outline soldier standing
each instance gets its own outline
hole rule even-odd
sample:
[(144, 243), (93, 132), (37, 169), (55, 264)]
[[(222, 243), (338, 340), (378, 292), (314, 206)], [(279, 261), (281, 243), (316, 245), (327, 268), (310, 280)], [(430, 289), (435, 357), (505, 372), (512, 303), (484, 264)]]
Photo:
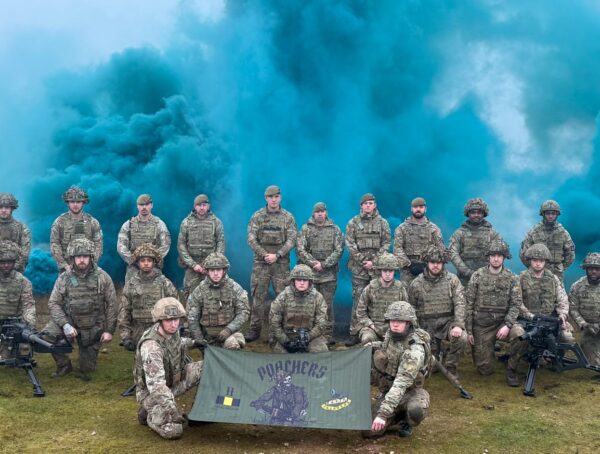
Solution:
[(151, 196), (147, 194), (142, 194), (137, 199), (137, 203), (138, 215), (125, 222), (122, 226), (118, 235), (117, 250), (119, 254), (128, 266), (125, 279), (127, 281), (131, 273), (136, 270), (135, 262), (133, 258), (133, 253), (137, 247), (145, 243), (151, 244), (157, 247), (163, 260), (169, 251), (171, 240), (170, 234), (165, 223), (159, 217), (152, 215), (153, 204)]
[(401, 279), (407, 287), (413, 279), (423, 272), (425, 265), (422, 256), (426, 248), (431, 245), (443, 246), (442, 233), (438, 226), (431, 222), (425, 214), (428, 211), (425, 199), (419, 196), (411, 201), (411, 209), (412, 215), (406, 218), (406, 220), (396, 228), (394, 235), (394, 254), (397, 258), (401, 269)]
[(252, 274), (251, 278), (252, 302), (250, 328), (245, 338), (248, 343), (259, 339), (263, 324), (267, 319), (269, 311), (268, 305), (266, 301), (270, 282), (276, 294), (280, 294), (287, 285), (289, 274), (289, 254), (295, 245), (297, 233), (296, 223), (291, 213), (281, 208), (281, 193), (278, 186), (268, 186), (265, 191), (266, 207), (255, 212), (248, 223), (248, 243), (254, 253)]
[(344, 246), (342, 231), (328, 216), (326, 203), (319, 202), (314, 205), (312, 215), (301, 229), (298, 236), (297, 249), (298, 261), (312, 268), (314, 275), (314, 287), (324, 298), (327, 304), (329, 325), (327, 331), (328, 345), (336, 344), (333, 338), (335, 321), (333, 301), (337, 285), (337, 274), (339, 270), (338, 262), (341, 258)]
[(371, 432), (363, 434), (367, 437), (383, 436), (390, 425), (400, 424), (399, 437), (407, 437), (411, 435), (414, 427), (418, 426), (427, 416), (430, 403), (429, 393), (423, 388), (425, 380), (429, 375), (433, 366), (428, 333), (418, 328), (415, 310), (410, 304), (404, 301), (392, 302), (386, 311), (385, 318), (389, 325), (383, 342), (375, 342), (371, 345), (376, 349), (373, 358), (372, 375), (378, 385), (381, 395), (374, 410), (375, 416), (372, 423)]
[(51, 252), (56, 262), (60, 272), (70, 269), (70, 264), (66, 255), (68, 246), (73, 239), (79, 239), (84, 238), (90, 240), (94, 245), (95, 254), (93, 262), (98, 263), (103, 253), (103, 234), (99, 223), (94, 217), (83, 211), (84, 205), (88, 203), (89, 199), (87, 193), (78, 187), (70, 187), (63, 195), (63, 200), (68, 206), (69, 211), (59, 216), (53, 223), (51, 228), (50, 245)]
[(357, 322), (361, 327), (359, 333), (360, 340), (363, 345), (373, 342), (382, 340), (388, 328), (388, 324), (384, 316), (390, 304), (396, 301), (407, 301), (408, 297), (406, 285), (399, 280), (394, 280), (394, 274), (399, 268), (398, 261), (394, 255), (386, 252), (376, 259), (374, 268), (379, 272), (380, 276), (372, 280), (365, 288), (361, 294), (357, 308)]
[(460, 278), (462, 285), (466, 288), (470, 278), (475, 271), (480, 268), (488, 265), (487, 251), (492, 240), (502, 240), (501, 236), (496, 232), (488, 221), (484, 219), (489, 213), (488, 205), (480, 198), (475, 198), (467, 201), (464, 207), (464, 214), (468, 219), (455, 231), (450, 240), (450, 247), (451, 260), (456, 268), (458, 277)]
[(556, 221), (561, 212), (559, 204), (553, 200), (547, 200), (540, 206), (540, 214), (542, 217), (542, 221), (530, 230), (521, 244), (520, 257), (523, 263), (527, 266), (527, 259), (525, 255), (528, 248), (534, 244), (540, 243), (545, 245), (548, 249), (551, 256), (546, 264), (546, 268), (558, 276), (562, 283), (564, 271), (572, 264), (575, 259), (575, 246), (568, 231), (561, 224)]
[[(85, 381), (91, 380), (89, 374), (95, 370), (100, 345), (111, 341), (116, 326), (117, 318), (116, 295), (113, 283), (108, 274), (94, 263), (95, 252), (93, 243), (89, 240), (82, 238), (73, 240), (67, 249), (67, 257), (72, 267), (59, 275), (52, 291), (48, 304), (50, 319), (43, 331), (54, 342), (68, 337), (71, 341), (76, 340), (79, 347), (79, 362), (80, 378)], [(52, 354), (57, 366), (54, 378), (64, 376), (72, 371), (71, 362), (67, 354)]]
[(360, 200), (360, 213), (352, 218), (347, 224), (345, 240), (350, 256), (348, 267), (352, 274), (352, 293), (353, 303), (351, 311), (350, 338), (346, 341), (346, 346), (357, 345), (360, 341), (358, 335), (359, 327), (356, 318), (356, 310), (360, 296), (363, 290), (375, 275), (373, 267), (376, 258), (389, 250), (391, 243), (391, 231), (388, 222), (378, 212), (374, 194), (368, 193), (362, 196)]
[(16, 260), (14, 267), (16, 271), (23, 273), (28, 263), (31, 247), (31, 233), (27, 226), (23, 223), (14, 219), (12, 215), (13, 211), (18, 208), (18, 201), (11, 193), (0, 193), (0, 240), (7, 240), (17, 244), (19, 251), (19, 255)]
[(151, 311), (157, 301), (165, 297), (178, 297), (178, 292), (172, 282), (162, 274), (159, 265), (163, 261), (159, 250), (154, 246), (148, 243), (144, 243), (136, 248), (132, 256), (137, 270), (132, 272), (125, 284), (121, 298), (121, 303), (118, 320), (118, 324), (123, 347), (130, 351), (134, 351), (142, 335), (153, 323)]
[(213, 252), (203, 261), (207, 276), (191, 294), (187, 302), (189, 328), (194, 339), (223, 347), (227, 349), (239, 349), (245, 347), (245, 340), (240, 330), (249, 317), (250, 312), (247, 293), (242, 287), (227, 275), (230, 264), (226, 256), (218, 252)]
[(210, 204), (208, 196), (200, 193), (194, 200), (194, 206), (192, 211), (181, 223), (177, 244), (179, 255), (179, 264), (185, 268), (184, 283), (185, 301), (193, 291), (207, 275), (203, 262), (210, 253), (214, 252), (225, 253), (225, 240), (223, 224), (210, 209)]
[[(446, 247), (432, 246), (428, 247), (423, 256), (426, 263), (425, 271), (412, 281), (408, 290), (410, 304), (416, 309), (419, 326), (428, 332), (431, 338), (431, 348), (433, 353), (445, 366), (449, 373), (453, 375), (458, 379), (458, 366), (460, 358), (467, 344), (467, 335), (465, 331), (465, 302), (464, 289), (457, 276), (445, 270), (444, 265), (448, 260), (449, 253)], [(444, 341), (448, 341), (447, 347)]]
[(502, 240), (495, 240), (490, 243), (488, 251), (489, 266), (478, 269), (471, 278), (466, 291), (467, 305), (466, 327), (469, 344), (473, 346), (472, 351), (473, 361), (481, 375), (491, 375), (494, 371), (495, 359), (494, 348), (496, 340), (507, 340), (511, 328), (516, 322), (522, 302), (520, 286), (518, 277), (504, 266), (504, 261), (511, 258), (508, 246)]
[(301, 329), (308, 333), (308, 352), (321, 352), (328, 351), (327, 342), (325, 336), (328, 322), (327, 317), (327, 306), (321, 294), (316, 290), (312, 284), (314, 277), (312, 270), (306, 265), (301, 264), (295, 266), (290, 275), (290, 284), (277, 297), (272, 304), (269, 317), (271, 345), (274, 353), (287, 353), (292, 341), (295, 341), (300, 335)]
[(137, 347), (134, 371), (134, 378), (136, 386), (136, 400), (141, 405), (138, 411), (138, 420), (140, 424), (147, 425), (162, 437), (168, 439), (181, 438), (185, 416), (177, 409), (175, 398), (197, 385), (201, 378), (203, 361), (189, 362), (186, 356), (186, 350), (196, 345), (192, 339), (180, 337), (179, 330), (181, 319), (187, 316), (182, 304), (174, 298), (168, 297), (157, 301), (152, 311), (152, 316), (155, 323), (144, 333)]
[(590, 363), (595, 365), (600, 366), (600, 284), (600, 253), (596, 252), (592, 252), (586, 256), (581, 266), (585, 270), (586, 275), (578, 280), (572, 285), (569, 296), (571, 316), (583, 332), (581, 346)]

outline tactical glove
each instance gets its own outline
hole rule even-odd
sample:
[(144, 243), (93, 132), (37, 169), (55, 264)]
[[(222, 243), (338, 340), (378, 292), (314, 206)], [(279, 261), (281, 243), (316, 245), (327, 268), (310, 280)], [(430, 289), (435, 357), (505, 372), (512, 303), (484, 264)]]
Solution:
[(122, 345), (126, 350), (130, 351), (134, 351), (136, 350), (136, 346), (133, 341), (133, 340), (129, 338), (122, 341)]
[(232, 335), (232, 331), (228, 328), (223, 328), (218, 335), (218, 340), (221, 342), (225, 342), (226, 339)]

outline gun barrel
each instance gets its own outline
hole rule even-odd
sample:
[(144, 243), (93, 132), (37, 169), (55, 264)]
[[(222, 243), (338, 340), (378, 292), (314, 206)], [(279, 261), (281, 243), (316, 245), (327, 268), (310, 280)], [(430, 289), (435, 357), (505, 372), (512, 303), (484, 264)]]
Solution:
[(32, 332), (29, 330), (23, 330), (22, 333), (22, 338), (26, 341), (28, 342), (37, 344), (52, 350), (54, 346), (53, 344), (39, 337), (36, 333)]

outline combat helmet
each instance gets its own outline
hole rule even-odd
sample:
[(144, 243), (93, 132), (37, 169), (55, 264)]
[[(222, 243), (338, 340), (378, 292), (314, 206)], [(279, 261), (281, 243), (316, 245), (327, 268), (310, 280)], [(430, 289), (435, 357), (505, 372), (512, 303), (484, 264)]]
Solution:
[(415, 324), (417, 320), (416, 313), (414, 309), (408, 302), (402, 301), (395, 301), (388, 306), (384, 315), (386, 321), (393, 320), (408, 321)]
[(498, 240), (492, 240), (489, 245), (486, 255), (488, 256), (496, 254), (503, 255), (507, 260), (512, 258), (509, 247), (503, 240), (496, 239)]
[(161, 320), (165, 320), (176, 319), (182, 318), (186, 316), (186, 312), (183, 306), (176, 298), (172, 297), (166, 297), (157, 301), (151, 311), (153, 322), (157, 322)]
[(290, 273), (290, 281), (296, 279), (314, 281), (314, 274), (310, 267), (303, 264), (299, 264), (294, 267)]
[(15, 261), (19, 258), (20, 252), (17, 244), (11, 241), (7, 240), (0, 240), (0, 261)]
[(160, 252), (157, 247), (149, 243), (143, 243), (135, 249), (132, 255), (133, 261), (136, 262), (143, 257), (148, 257), (153, 259), (156, 264), (160, 264), (162, 261), (162, 256)]
[(17, 200), (12, 193), (0, 193), (0, 207), (9, 207), (15, 209), (17, 209), (19, 205)]
[(474, 198), (467, 201), (464, 207), (463, 211), (465, 216), (468, 216), (469, 211), (474, 210), (481, 210), (486, 218), (489, 213), (489, 209), (487, 203), (483, 199), (479, 198)]
[(206, 258), (203, 263), (204, 268), (209, 269), (227, 269), (230, 267), (230, 263), (225, 255), (219, 252), (214, 252), (209, 254)]
[(536, 243), (531, 246), (525, 251), (525, 258), (528, 260), (535, 259), (548, 261), (552, 258), (551, 254), (549, 250), (545, 244), (541, 243)]
[(93, 257), (95, 253), (95, 246), (93, 242), (85, 238), (79, 238), (71, 241), (67, 248), (67, 258), (73, 258), (77, 256), (89, 256)]
[(600, 267), (600, 253), (596, 252), (591, 252), (586, 255), (586, 256), (581, 265), (581, 268), (585, 269), (589, 267)]
[(547, 200), (540, 205), (540, 210), (539, 215), (543, 216), (545, 211), (556, 211), (560, 216), (561, 212), (560, 206), (556, 201), (552, 200)]
[(375, 269), (382, 270), (398, 270), (399, 266), (397, 258), (392, 254), (388, 252), (385, 252), (378, 257), (375, 263)]
[(440, 246), (432, 244), (427, 247), (423, 254), (423, 258), (424, 262), (438, 262), (447, 263), (449, 260), (450, 254), (448, 249), (444, 246)]
[(89, 202), (88, 194), (82, 189), (75, 186), (71, 186), (68, 190), (64, 192), (63, 197), (64, 202), (67, 203), (73, 201), (73, 202), (80, 201), (84, 203), (84, 204)]

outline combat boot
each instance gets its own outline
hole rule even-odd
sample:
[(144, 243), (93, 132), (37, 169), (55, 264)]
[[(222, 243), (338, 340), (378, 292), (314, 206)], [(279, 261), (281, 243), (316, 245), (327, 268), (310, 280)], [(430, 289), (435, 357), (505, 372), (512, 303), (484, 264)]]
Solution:
[(148, 414), (147, 415), (147, 411), (143, 406), (140, 406), (139, 410), (138, 408), (138, 421), (140, 425), (148, 426), (147, 420)]
[(245, 336), (245, 339), (246, 343), (250, 343), (255, 341), (259, 339), (260, 337), (260, 332), (251, 329)]
[(519, 385), (519, 380), (516, 371), (514, 369), (507, 367), (506, 372), (506, 381), (508, 386), (513, 387), (518, 387)]
[(57, 368), (55, 372), (51, 374), (52, 379), (53, 378), (59, 378), (64, 376), (72, 372), (72, 366), (71, 362), (69, 362), (61, 366), (57, 366)]
[(345, 346), (350, 347), (351, 347), (360, 343), (360, 339), (359, 339), (358, 335), (350, 335), (348, 339), (345, 342)]
[(407, 422), (404, 421), (399, 424), (399, 428), (398, 435), (400, 437), (406, 438), (404, 437), (409, 437), (412, 435), (413, 429)]

